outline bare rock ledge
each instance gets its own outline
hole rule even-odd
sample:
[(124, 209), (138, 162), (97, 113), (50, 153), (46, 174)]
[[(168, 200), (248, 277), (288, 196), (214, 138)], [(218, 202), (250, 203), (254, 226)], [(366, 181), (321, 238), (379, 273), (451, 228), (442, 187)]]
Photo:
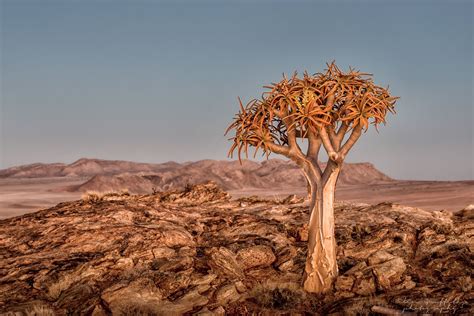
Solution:
[(438, 313), (474, 314), (472, 289), (474, 234), (472, 211), (466, 210), (456, 213), (436, 212), (386, 203), (375, 205), (337, 203), (336, 208), (336, 235), (338, 242), (338, 264), (340, 274), (331, 293), (321, 296), (307, 294), (300, 288), (306, 255), (305, 228), (309, 216), (306, 204), (293, 197), (280, 201), (252, 198), (233, 200), (213, 183), (189, 187), (183, 192), (169, 192), (150, 195), (114, 195), (63, 203), (46, 210), (0, 221), (0, 315), (222, 315), (226, 314), (291, 315), (366, 314), (384, 310), (403, 310), (418, 313)]

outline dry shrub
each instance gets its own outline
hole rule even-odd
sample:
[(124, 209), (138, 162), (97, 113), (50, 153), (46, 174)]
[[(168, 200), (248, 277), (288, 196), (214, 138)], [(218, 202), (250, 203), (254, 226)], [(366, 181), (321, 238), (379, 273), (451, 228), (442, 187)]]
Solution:
[(14, 311), (10, 311), (5, 313), (1, 313), (1, 315), (6, 316), (55, 316), (56, 314), (53, 309), (52, 309), (43, 303), (37, 302), (32, 302), (26, 304), (22, 306), (18, 309)]
[(126, 197), (130, 196), (130, 192), (126, 189), (121, 189), (123, 190), (117, 191), (102, 192), (102, 193), (94, 191), (88, 191), (82, 196), (82, 200), (87, 203), (92, 203), (90, 204), (97, 203), (103, 201), (121, 200), (122, 199)]
[(86, 193), (82, 195), (82, 200), (87, 203), (92, 203), (90, 204), (96, 203), (102, 201), (102, 194), (99, 193), (95, 191), (87, 191)]
[(262, 307), (272, 309), (283, 310), (287, 310), (296, 308), (304, 303), (306, 296), (306, 294), (301, 287), (293, 283), (279, 283), (268, 282), (255, 286), (250, 293), (250, 300)]
[(28, 310), (25, 312), (26, 316), (55, 316), (56, 314), (52, 309), (44, 305), (40, 305), (42, 306), (33, 306), (32, 309)]
[(77, 282), (81, 279), (80, 276), (75, 275), (71, 274), (67, 274), (63, 276), (56, 282), (52, 284), (48, 287), (48, 296), (54, 299), (58, 299), (62, 292), (66, 290), (73, 284)]
[(165, 314), (163, 314), (157, 313), (156, 308), (157, 307), (150, 303), (127, 301), (125, 301), (120, 304), (119, 311), (120, 309), (120, 315), (125, 316), (160, 316)]

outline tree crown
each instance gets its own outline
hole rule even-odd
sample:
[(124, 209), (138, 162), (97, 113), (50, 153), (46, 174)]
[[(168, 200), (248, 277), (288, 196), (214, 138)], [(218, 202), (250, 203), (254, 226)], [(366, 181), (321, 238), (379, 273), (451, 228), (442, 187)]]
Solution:
[[(226, 135), (230, 130), (235, 129), (235, 136), (231, 138), (233, 142), (228, 154), (231, 158), (236, 149), (240, 160), (243, 152), (248, 158), (248, 146), (255, 146), (255, 155), (260, 148), (267, 157), (272, 152), (282, 154), (294, 159), (302, 153), (295, 139), (304, 138), (310, 139), (307, 157), (317, 158), (317, 153), (322, 142), (330, 158), (335, 161), (344, 159), (347, 152), (360, 135), (361, 131), (368, 129), (371, 123), (376, 127), (381, 123), (385, 124), (385, 118), (388, 112), (395, 113), (394, 106), (398, 97), (391, 96), (388, 89), (377, 85), (373, 82), (372, 75), (349, 68), (348, 72), (343, 72), (336, 66), (335, 62), (330, 62), (323, 73), (317, 73), (310, 76), (306, 71), (301, 79), (295, 72), (291, 78), (283, 77), (282, 81), (263, 87), (267, 89), (263, 94), (261, 98), (252, 100), (244, 107), (239, 97), (240, 110), (227, 130)], [(351, 137), (341, 146), (345, 134), (351, 132)]]

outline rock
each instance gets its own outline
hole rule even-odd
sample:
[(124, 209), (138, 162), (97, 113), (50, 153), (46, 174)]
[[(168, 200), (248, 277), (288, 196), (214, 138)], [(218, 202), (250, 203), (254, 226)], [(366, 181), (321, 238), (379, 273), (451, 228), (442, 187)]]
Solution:
[(237, 259), (244, 267), (244, 269), (249, 269), (260, 266), (263, 267), (271, 265), (276, 259), (276, 258), (271, 247), (262, 245), (258, 245), (239, 250), (237, 254)]
[(222, 306), (218, 306), (218, 307), (212, 310), (213, 314), (217, 316), (224, 316), (226, 312), (224, 308)]
[(341, 291), (351, 291), (354, 284), (354, 278), (349, 276), (340, 276), (336, 279), (335, 286), (336, 290)]
[(410, 276), (405, 276), (402, 282), (392, 287), (394, 291), (410, 290), (416, 287), (416, 283), (413, 281), (412, 281)]
[(198, 312), (192, 315), (201, 316), (210, 316), (214, 315), (213, 312), (212, 312), (206, 307), (203, 308)]
[(473, 283), (471, 277), (472, 276), (463, 276), (458, 279), (459, 288), (464, 292), (471, 292), (473, 288)]
[(297, 256), (297, 251), (295, 247), (290, 245), (289, 245), (282, 247), (277, 253), (277, 260), (274, 264), (279, 267), (286, 262), (291, 261)]
[(356, 280), (355, 284), (353, 288), (353, 292), (363, 296), (367, 296), (375, 293), (376, 289), (375, 281), (374, 281), (373, 277), (367, 277), (360, 279)]
[(100, 305), (96, 305), (92, 313), (92, 316), (107, 316), (107, 313), (104, 308)]
[(153, 260), (151, 264), (151, 268), (158, 271), (162, 272), (169, 271), (179, 271), (186, 270), (193, 266), (193, 259), (190, 257), (174, 257), (170, 259), (169, 260), (164, 258), (158, 259)]
[(345, 274), (348, 275), (354, 275), (352, 274), (358, 275), (362, 275), (363, 273), (362, 271), (366, 270), (367, 266), (366, 262), (365, 261), (361, 261), (359, 262), (347, 271), (346, 272)]
[(282, 271), (284, 272), (293, 270), (295, 266), (293, 260), (289, 260), (285, 262), (284, 262), (278, 266), (278, 270)]
[(367, 258), (378, 251), (388, 249), (392, 247), (394, 243), (392, 239), (388, 239), (377, 237), (379, 238), (375, 238), (376, 242), (367, 246), (362, 245), (344, 249), (344, 256), (359, 259), (363, 259)]
[(179, 255), (184, 257), (185, 256), (192, 257), (196, 256), (196, 249), (188, 246), (183, 246), (185, 247), (181, 247), (178, 252)]
[(284, 199), (282, 201), (283, 204), (293, 204), (302, 203), (304, 200), (304, 198), (300, 198), (295, 195), (296, 194), (293, 194), (289, 195)]
[(242, 281), (238, 281), (234, 283), (234, 284), (236, 288), (239, 293), (243, 293), (247, 291), (247, 288)]
[(155, 281), (158, 287), (165, 297), (173, 296), (183, 290), (187, 288), (191, 284), (192, 280), (191, 275), (193, 271), (191, 268), (187, 270), (174, 272), (175, 273), (167, 273), (161, 274), (159, 279)]
[(233, 278), (244, 278), (244, 274), (241, 265), (236, 261), (236, 256), (233, 252), (223, 246), (218, 248), (214, 248), (210, 251), (210, 255), (209, 266), (220, 275), (224, 275)]
[(197, 291), (191, 291), (186, 294), (181, 298), (176, 301), (171, 305), (171, 304), (162, 309), (162, 314), (169, 315), (181, 315), (194, 309), (198, 307), (206, 305), (209, 301), (207, 297), (202, 295)]
[(214, 281), (217, 277), (217, 276), (218, 275), (210, 273), (212, 274), (200, 275), (193, 274), (190, 284), (195, 286), (198, 285), (207, 285)]
[(223, 286), (216, 291), (215, 296), (216, 302), (220, 304), (221, 305), (225, 305), (228, 303), (234, 302), (239, 300), (241, 296), (237, 290), (234, 284), (229, 284)]
[(163, 296), (161, 292), (154, 284), (152, 280), (146, 279), (138, 279), (128, 284), (116, 284), (104, 291), (101, 297), (113, 314), (120, 314), (132, 310), (139, 310), (151, 308), (152, 311), (157, 311), (151, 306), (157, 306), (162, 304)]
[(462, 217), (466, 219), (470, 220), (474, 219), (474, 204), (470, 204), (463, 209), (454, 213), (455, 216)]
[(133, 268), (134, 264), (133, 260), (130, 258), (122, 258), (116, 261), (115, 268), (118, 269), (122, 270), (129, 269)]
[(226, 201), (230, 199), (230, 194), (222, 190), (215, 182), (210, 181), (206, 183), (188, 186), (186, 186), (185, 190), (180, 192), (178, 191), (166, 193), (162, 193), (160, 196), (160, 200), (164, 202), (182, 203), (187, 204), (185, 203), (198, 204), (212, 202), (219, 202)]
[(396, 257), (393, 255), (383, 250), (381, 250), (372, 255), (368, 258), (368, 262), (370, 266), (385, 262), (394, 258)]
[(142, 262), (151, 260), (154, 258), (153, 253), (151, 250), (146, 249), (146, 250), (139, 251), (131, 253), (127, 253), (131, 259), (135, 260), (135, 262), (138, 261), (142, 261)]
[(156, 248), (153, 248), (152, 251), (154, 258), (168, 258), (173, 257), (176, 255), (176, 251), (174, 249), (167, 247), (160, 247)]
[(174, 229), (172, 230), (168, 230), (163, 232), (160, 241), (166, 245), (167, 247), (186, 246), (192, 246), (196, 245), (191, 234), (185, 230)]
[(122, 211), (114, 212), (111, 216), (111, 218), (115, 219), (118, 222), (124, 224), (132, 224), (134, 220), (134, 213), (129, 211), (123, 210)]
[(224, 316), (225, 314), (225, 310), (222, 306), (218, 306), (218, 307), (211, 310), (206, 307), (205, 307), (202, 309), (197, 313), (194, 315), (201, 316)]
[(301, 241), (308, 241), (309, 235), (308, 225), (306, 224), (303, 225), (303, 226), (299, 228), (297, 232), (298, 234), (298, 239)]
[(389, 260), (384, 262), (378, 265), (372, 267), (373, 272), (376, 277), (378, 285), (383, 289), (386, 290), (390, 289), (392, 286), (401, 282), (400, 278), (406, 270), (406, 266), (402, 258), (398, 257)]

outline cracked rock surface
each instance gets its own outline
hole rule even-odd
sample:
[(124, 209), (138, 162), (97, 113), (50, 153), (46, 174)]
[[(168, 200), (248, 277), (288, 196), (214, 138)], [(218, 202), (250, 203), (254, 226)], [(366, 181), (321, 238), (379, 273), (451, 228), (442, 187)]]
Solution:
[(0, 221), (0, 314), (11, 315), (176, 315), (275, 314), (314, 315), (335, 313), (368, 314), (374, 305), (421, 313), (459, 313), (474, 314), (472, 281), (473, 269), (474, 230), (473, 209), (456, 213), (436, 212), (386, 203), (375, 205), (337, 203), (335, 211), (339, 274), (332, 292), (324, 296), (309, 295), (301, 290), (302, 276), (306, 255), (308, 211), (306, 203), (296, 198), (280, 201), (264, 200), (254, 197), (233, 200), (213, 183), (188, 187), (185, 191), (142, 195), (115, 194), (59, 204), (53, 208)]

